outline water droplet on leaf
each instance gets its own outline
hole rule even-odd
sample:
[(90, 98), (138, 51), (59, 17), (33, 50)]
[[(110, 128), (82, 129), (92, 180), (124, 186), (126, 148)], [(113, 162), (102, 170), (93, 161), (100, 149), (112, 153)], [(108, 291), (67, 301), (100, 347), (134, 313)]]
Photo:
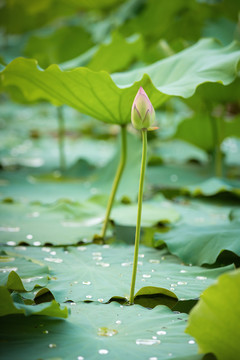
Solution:
[(106, 349), (101, 349), (97, 352), (102, 355), (108, 354), (109, 351)]
[(166, 331), (160, 330), (161, 331), (157, 331), (157, 335), (166, 335)]
[(197, 276), (196, 279), (199, 280), (206, 280), (207, 278), (208, 277), (201, 276)]
[(91, 285), (91, 282), (89, 281), (83, 281), (82, 284), (85, 285)]

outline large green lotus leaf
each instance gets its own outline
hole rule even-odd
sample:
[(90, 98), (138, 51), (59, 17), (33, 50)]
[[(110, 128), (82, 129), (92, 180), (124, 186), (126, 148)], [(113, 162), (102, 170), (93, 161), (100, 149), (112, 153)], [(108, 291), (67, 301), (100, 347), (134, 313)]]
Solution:
[(78, 68), (71, 71), (61, 71), (57, 65), (52, 65), (44, 71), (38, 68), (35, 60), (19, 58), (10, 63), (1, 73), (2, 88), (18, 86), (27, 100), (32, 101), (39, 99), (45, 99), (56, 105), (66, 104), (84, 113), (109, 123), (124, 124), (130, 122), (130, 115), (131, 105), (139, 86), (143, 86), (155, 107), (157, 107), (171, 96), (189, 97), (193, 95), (197, 87), (204, 82), (219, 82), (226, 85), (232, 82), (236, 75), (237, 67), (240, 56), (240, 46), (235, 42), (225, 48), (212, 39), (203, 39), (193, 46), (175, 55), (146, 67), (141, 68), (123, 73), (117, 73), (111, 76), (105, 72), (94, 72), (86, 68)]
[[(110, 299), (115, 296), (124, 298), (129, 296), (131, 280), (134, 246), (94, 245), (89, 245), (76, 248), (70, 247), (67, 252), (62, 249), (55, 248), (53, 256), (51, 253), (51, 248), (30, 248), (28, 247), (11, 250), (5, 250), (9, 256), (14, 256), (14, 252), (18, 252), (26, 256), (39, 260), (47, 265), (50, 269), (51, 278), (47, 286), (57, 301), (62, 302), (68, 300), (76, 302), (84, 300), (106, 302)], [(210, 269), (193, 266), (185, 266), (177, 257), (168, 254), (166, 250), (161, 250), (140, 246), (138, 272), (137, 276), (135, 294), (141, 289), (146, 288), (140, 293), (147, 295), (152, 293), (152, 287), (155, 287), (155, 293), (160, 294), (176, 296), (181, 300), (188, 300), (198, 298), (204, 289), (208, 286), (221, 274), (232, 269), (233, 265), (215, 269)]]
[(240, 284), (240, 270), (236, 270), (236, 271), (220, 276), (217, 283), (211, 286), (204, 291), (199, 302), (190, 313), (189, 321), (186, 332), (194, 336), (199, 346), (199, 350), (201, 353), (208, 352), (214, 353), (219, 360), (232, 359), (238, 359), (240, 356), (239, 342), (240, 332), (239, 324), (240, 310), (240, 294), (239, 290)]
[(26, 259), (27, 258), (16, 256), (18, 257), (8, 256), (4, 254), (0, 256), (0, 285), (6, 286), (10, 290), (24, 291), (28, 291), (32, 290), (36, 287), (40, 287), (44, 286), (48, 283), (49, 271), (47, 266), (36, 263)]
[(238, 196), (240, 195), (240, 183), (237, 181), (232, 181), (223, 179), (215, 178), (209, 178), (201, 183), (192, 185), (185, 186), (182, 190), (185, 193), (190, 194), (193, 196), (197, 196), (202, 195), (207, 196), (211, 196), (215, 195), (219, 193), (225, 192), (234, 194)]
[[(27, 57), (36, 59), (41, 67), (45, 68), (51, 64), (55, 63), (58, 64), (66, 61), (80, 55), (82, 53), (83, 53), (93, 45), (90, 35), (85, 29), (79, 26), (67, 26), (59, 29), (47, 36), (38, 36), (34, 35), (30, 37), (28, 41), (24, 50), (24, 55)], [(77, 42), (78, 46), (75, 46)]]
[(108, 359), (120, 360), (129, 357), (133, 360), (155, 359), (164, 360), (171, 358), (178, 360), (200, 360), (202, 355), (197, 354), (197, 347), (192, 337), (184, 333), (187, 315), (174, 313), (164, 306), (159, 306), (152, 310), (145, 309), (138, 305), (132, 306), (120, 306), (117, 302), (105, 305), (93, 303), (87, 304), (82, 303), (71, 307), (71, 316), (65, 321), (53, 319), (34, 317), (26, 318), (18, 316), (12, 317), (6, 317), (2, 319), (1, 333), (2, 343), (1, 355), (15, 360), (22, 356), (27, 360), (33, 359), (35, 354), (44, 359), (87, 359), (91, 360)]
[(240, 223), (232, 223), (230, 222), (225, 224), (209, 225), (205, 226), (203, 225), (195, 226), (197, 225), (186, 224), (176, 227), (165, 233), (160, 234), (160, 233), (155, 234), (156, 246), (163, 241), (165, 242), (170, 252), (176, 255), (184, 261), (184, 263), (198, 265), (207, 264), (211, 264), (215, 262), (217, 258), (223, 250), (228, 250), (240, 256), (240, 243), (239, 241)]
[(50, 303), (44, 303), (36, 305), (25, 305), (23, 300), (21, 299), (20, 295), (15, 296), (15, 302), (9, 292), (5, 287), (0, 286), (0, 316), (3, 316), (11, 314), (23, 314), (27, 316), (34, 315), (43, 315), (56, 317), (63, 318), (68, 318), (68, 311), (67, 307), (61, 308), (58, 303), (54, 300)]

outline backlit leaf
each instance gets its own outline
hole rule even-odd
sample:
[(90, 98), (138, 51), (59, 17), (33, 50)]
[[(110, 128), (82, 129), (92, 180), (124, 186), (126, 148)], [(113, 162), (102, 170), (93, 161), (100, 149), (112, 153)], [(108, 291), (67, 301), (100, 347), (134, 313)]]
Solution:
[(240, 59), (240, 48), (236, 42), (226, 47), (221, 47), (216, 41), (209, 39), (199, 41), (193, 46), (175, 55), (146, 67), (122, 73), (113, 74), (111, 78), (106, 72), (94, 72), (86, 68), (80, 68), (64, 72), (60, 70), (58, 66), (53, 65), (44, 71), (38, 68), (35, 60), (19, 58), (10, 63), (1, 74), (2, 88), (7, 89), (16, 86), (20, 88), (27, 100), (32, 101), (45, 99), (56, 105), (66, 104), (84, 113), (109, 123), (124, 124), (130, 122), (130, 116), (131, 104), (138, 89), (141, 85), (148, 94), (154, 107), (158, 107), (171, 96), (177, 96), (188, 97), (192, 96), (199, 85), (207, 81), (212, 82), (220, 82), (226, 85), (234, 80), (238, 63)]

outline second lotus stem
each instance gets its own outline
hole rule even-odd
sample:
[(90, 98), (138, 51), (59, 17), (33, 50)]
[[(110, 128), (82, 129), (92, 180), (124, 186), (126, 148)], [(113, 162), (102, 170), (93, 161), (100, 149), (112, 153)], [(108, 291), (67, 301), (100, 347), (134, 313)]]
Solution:
[(122, 174), (126, 163), (127, 151), (126, 127), (126, 126), (127, 125), (122, 125), (121, 128), (121, 155), (120, 160), (116, 174), (114, 180), (112, 187), (110, 196), (108, 201), (107, 208), (103, 225), (100, 237), (103, 238), (105, 237), (111, 211), (115, 197)]

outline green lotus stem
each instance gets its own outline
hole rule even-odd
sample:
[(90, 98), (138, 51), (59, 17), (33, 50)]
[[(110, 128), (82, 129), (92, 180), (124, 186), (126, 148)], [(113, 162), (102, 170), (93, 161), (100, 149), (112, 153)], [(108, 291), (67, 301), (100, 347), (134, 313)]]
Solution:
[(141, 220), (142, 210), (143, 190), (145, 173), (147, 156), (147, 129), (142, 129), (142, 154), (141, 169), (139, 186), (138, 201), (138, 205), (137, 220), (135, 238), (135, 246), (134, 255), (133, 268), (131, 285), (130, 296), (129, 300), (130, 304), (134, 304), (134, 295), (136, 278), (137, 270), (138, 259), (139, 245), (140, 240)]
[(63, 112), (63, 108), (62, 107), (58, 107), (57, 109), (58, 127), (58, 140), (59, 152), (60, 170), (63, 171), (65, 170), (66, 166), (65, 154), (64, 149), (64, 144), (65, 128)]
[(103, 225), (100, 236), (102, 238), (104, 238), (106, 233), (107, 227), (108, 224), (111, 211), (115, 197), (118, 187), (119, 183), (121, 179), (122, 175), (126, 162), (127, 149), (126, 130), (126, 125), (122, 125), (121, 128), (121, 155), (120, 160), (116, 174), (114, 180), (112, 187), (110, 196), (108, 201), (107, 208)]

